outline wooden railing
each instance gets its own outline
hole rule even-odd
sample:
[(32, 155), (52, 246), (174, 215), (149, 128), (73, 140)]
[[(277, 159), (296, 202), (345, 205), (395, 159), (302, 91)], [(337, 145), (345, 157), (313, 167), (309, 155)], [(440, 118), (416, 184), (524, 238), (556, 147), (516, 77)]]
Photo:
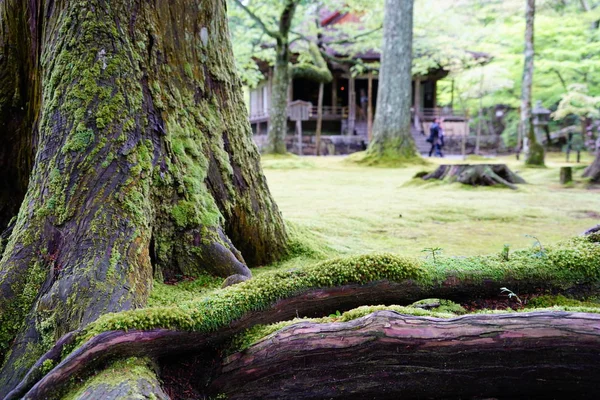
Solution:
[[(323, 106), (323, 119), (335, 120), (339, 120), (343, 119), (348, 118), (348, 107), (330, 106)], [(316, 119), (318, 112), (318, 107), (314, 106), (311, 109), (311, 119)]]
[(445, 108), (427, 108), (420, 111), (420, 115), (421, 119), (427, 120), (431, 120), (434, 118), (453, 118), (462, 119), (466, 118), (466, 113), (462, 110), (449, 108), (443, 107)]
[[(342, 120), (348, 118), (348, 107), (332, 106), (323, 106), (323, 120)], [(269, 118), (269, 110), (258, 110), (250, 113), (249, 118), (251, 123), (267, 121)], [(313, 106), (310, 110), (310, 120), (316, 120), (318, 112), (317, 107)]]

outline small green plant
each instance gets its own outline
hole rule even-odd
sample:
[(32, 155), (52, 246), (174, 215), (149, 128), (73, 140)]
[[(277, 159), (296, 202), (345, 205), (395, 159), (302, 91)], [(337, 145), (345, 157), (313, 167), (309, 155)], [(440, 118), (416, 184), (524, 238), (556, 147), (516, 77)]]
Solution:
[(427, 247), (429, 248), (424, 248), (421, 252), (431, 253), (430, 254), (433, 260), (434, 264), (438, 262), (437, 261), (436, 256), (439, 256), (443, 250), (441, 247)]
[(531, 235), (527, 234), (524, 236), (535, 240), (532, 246), (533, 249), (538, 249), (538, 252), (534, 254), (535, 257), (540, 258), (544, 257), (546, 254), (546, 250), (542, 244), (538, 237)]
[(43, 361), (41, 368), (41, 372), (44, 374), (46, 374), (53, 369), (55, 362), (51, 359), (47, 359)]
[(501, 253), (501, 256), (504, 261), (509, 261), (510, 245), (511, 244), (504, 244), (503, 249)]
[(330, 313), (329, 318), (337, 319), (341, 318), (342, 315), (340, 311), (338, 310), (337, 309), (335, 314), (331, 314)]
[(521, 300), (519, 297), (517, 297), (519, 296), (509, 289), (505, 287), (500, 288), (501, 292), (501, 293), (505, 293), (507, 294), (509, 299), (511, 298), (515, 298), (519, 303), (519, 304), (523, 304)]

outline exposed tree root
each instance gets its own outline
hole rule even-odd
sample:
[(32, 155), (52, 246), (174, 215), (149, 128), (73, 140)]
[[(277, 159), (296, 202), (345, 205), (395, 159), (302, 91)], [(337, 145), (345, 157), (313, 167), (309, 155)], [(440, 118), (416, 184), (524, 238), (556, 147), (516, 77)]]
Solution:
[[(139, 356), (156, 358), (168, 355), (191, 354), (205, 350), (209, 346), (217, 346), (252, 326), (268, 324), (292, 319), (297, 316), (320, 317), (334, 310), (346, 311), (365, 304), (410, 304), (420, 299), (433, 297), (459, 301), (471, 298), (497, 296), (501, 286), (517, 288), (521, 293), (540, 289), (555, 292), (564, 290), (564, 283), (548, 280), (517, 281), (512, 279), (477, 281), (463, 281), (450, 277), (439, 285), (423, 285), (411, 280), (399, 282), (379, 281), (361, 285), (348, 285), (324, 289), (310, 289), (289, 298), (278, 301), (269, 308), (248, 313), (244, 317), (217, 331), (209, 332), (194, 332), (166, 329), (115, 331), (104, 332), (94, 337), (75, 350), (32, 387), (33, 379), (22, 382), (6, 399), (20, 399), (24, 394), (26, 399), (46, 399), (58, 395), (73, 377), (82, 376), (112, 359)], [(570, 289), (574, 293), (588, 293), (596, 290), (594, 285), (581, 285)], [(54, 355), (61, 354), (67, 340), (61, 340), (50, 352)], [(41, 373), (33, 368), (27, 377), (36, 377)], [(53, 357), (47, 354), (44, 359), (49, 358), (58, 361), (60, 357)], [(39, 361), (36, 366), (42, 365)]]
[(345, 323), (316, 324), (303, 322), (285, 328), (240, 353), (233, 354), (224, 361), (219, 375), (209, 388), (212, 394), (225, 394), (228, 399), (324, 399), (343, 399), (500, 398), (554, 398), (562, 396), (573, 398), (591, 398), (596, 396), (596, 383), (600, 375), (597, 367), (600, 360), (600, 315), (558, 312), (539, 312), (498, 315), (469, 315), (449, 320), (401, 315), (390, 311), (379, 311), (365, 317)]
[(600, 183), (600, 152), (592, 164), (584, 171), (583, 177), (585, 178), (589, 178), (592, 183)]

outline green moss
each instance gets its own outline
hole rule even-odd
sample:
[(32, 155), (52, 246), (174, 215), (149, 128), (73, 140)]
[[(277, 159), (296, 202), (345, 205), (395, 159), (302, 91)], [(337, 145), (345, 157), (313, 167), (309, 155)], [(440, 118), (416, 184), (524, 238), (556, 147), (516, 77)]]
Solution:
[(55, 366), (55, 362), (51, 359), (46, 359), (42, 364), (40, 372), (44, 375), (51, 371), (54, 367)]
[(461, 305), (446, 299), (423, 299), (412, 304), (411, 307), (420, 308), (424, 308), (418, 306), (427, 306), (427, 308), (441, 313), (449, 313), (459, 315), (465, 314), (467, 312)]
[(154, 286), (148, 301), (148, 307), (172, 306), (197, 299), (199, 296), (207, 294), (215, 290), (219, 289), (224, 279), (221, 278), (205, 275), (201, 275), (188, 280), (184, 280), (175, 284), (168, 284), (158, 281), (154, 281)]
[(594, 301), (584, 301), (572, 298), (569, 298), (562, 295), (543, 295), (545, 296), (540, 296), (530, 299), (527, 303), (526, 308), (545, 308), (558, 306), (560, 307), (564, 306), (573, 307), (598, 308), (600, 309), (600, 302)]
[(34, 302), (38, 296), (39, 290), (47, 277), (50, 267), (40, 262), (36, 262), (18, 282), (12, 288), (15, 293), (21, 293), (9, 302), (5, 303), (0, 300), (1, 311), (0, 316), (0, 360), (9, 347), (10, 341), (24, 326), (25, 317), (30, 310)]
[(416, 154), (416, 151), (409, 147), (401, 150), (396, 150), (396, 146), (386, 146), (382, 152), (380, 153), (374, 150), (370, 150), (363, 152), (358, 152), (351, 155), (346, 158), (346, 163), (356, 164), (373, 167), (390, 168), (404, 168), (417, 166), (422, 167), (430, 164), (426, 160)]
[[(112, 389), (116, 389), (123, 384), (131, 385), (130, 389), (135, 390), (138, 383), (145, 382), (150, 385), (159, 387), (158, 381), (151, 361), (146, 358), (131, 358), (119, 360), (113, 362), (101, 371), (82, 383), (77, 383), (72, 386), (67, 394), (62, 397), (63, 400), (73, 400), (85, 397), (86, 392), (91, 392), (95, 390), (106, 393)], [(138, 398), (135, 393), (130, 393), (131, 398)]]
[[(318, 318), (297, 318), (290, 320), (267, 325), (257, 325), (234, 337), (228, 347), (227, 352), (232, 353), (245, 350), (266, 337), (287, 327), (304, 322), (323, 324), (321, 323), (347, 322), (364, 317), (378, 311), (392, 311), (403, 315), (422, 316), (440, 318), (451, 318), (464, 313), (464, 309), (458, 305), (454, 308), (463, 312), (456, 313), (446, 310), (440, 310), (430, 311), (419, 308), (394, 305), (377, 305), (375, 306), (362, 306), (343, 313), (339, 316)], [(445, 301), (454, 304), (452, 302)]]
[(123, 329), (149, 329), (158, 327), (209, 332), (227, 325), (250, 311), (263, 310), (280, 299), (289, 297), (306, 290), (352, 284), (362, 284), (382, 280), (398, 282), (408, 279), (426, 287), (441, 285), (449, 277), (471, 281), (502, 281), (506, 279), (542, 279), (568, 288), (585, 282), (600, 282), (600, 246), (584, 238), (575, 239), (547, 248), (545, 256), (540, 257), (538, 251), (534, 249), (512, 253), (509, 263), (497, 255), (486, 257), (473, 257), (461, 259), (441, 258), (436, 263), (386, 254), (358, 256), (326, 261), (306, 267), (263, 274), (247, 282), (214, 292), (209, 295), (173, 306), (152, 308), (105, 315), (89, 326), (80, 340), (85, 340), (103, 331)]

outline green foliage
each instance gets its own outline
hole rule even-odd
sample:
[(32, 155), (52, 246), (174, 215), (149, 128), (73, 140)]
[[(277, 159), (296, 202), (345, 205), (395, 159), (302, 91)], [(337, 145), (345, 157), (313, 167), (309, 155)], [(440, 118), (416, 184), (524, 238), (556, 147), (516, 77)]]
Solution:
[(527, 234), (524, 236), (534, 240), (534, 242), (532, 246), (532, 249), (537, 250), (537, 253), (535, 253), (536, 257), (544, 257), (546, 254), (544, 247), (538, 237), (531, 235)]
[(565, 297), (564, 295), (545, 295), (541, 296), (535, 297), (527, 301), (526, 308), (545, 308), (557, 306), (598, 308), (600, 313), (600, 303), (598, 303), (597, 299), (592, 299), (596, 301), (585, 300), (585, 301), (572, 298)]
[(504, 244), (501, 254), (502, 259), (505, 261), (509, 261), (510, 251), (510, 245), (508, 244)]
[[(479, 96), (483, 94), (483, 106), (488, 107), (497, 104), (504, 104), (517, 108), (520, 104), (520, 84), (523, 68), (524, 1), (518, 0), (492, 1), (460, 0), (449, 2), (442, 0), (430, 0), (443, 8), (443, 3), (449, 3), (447, 7), (453, 7), (443, 16), (444, 26), (440, 34), (461, 44), (463, 48), (473, 51), (485, 52), (493, 57), (491, 61), (484, 69), (484, 90), (479, 94), (480, 75), (478, 68), (464, 70), (463, 66), (451, 67), (451, 77), (455, 82), (455, 96), (462, 100), (461, 107), (470, 109), (473, 116), (479, 105)], [(545, 107), (555, 110), (561, 102), (564, 110), (556, 113), (554, 118), (561, 119), (567, 114), (582, 115), (589, 104), (589, 100), (600, 94), (600, 81), (596, 70), (600, 59), (600, 30), (592, 28), (594, 22), (600, 20), (600, 8), (592, 6), (589, 11), (584, 10), (580, 1), (560, 1), (548, 0), (537, 2), (535, 22), (535, 66), (533, 84), (533, 100), (541, 100)], [(451, 96), (449, 81), (439, 94), (441, 104), (448, 104)], [(573, 86), (587, 89), (587, 99), (583, 99)]]
[(433, 260), (434, 263), (436, 263), (436, 256), (440, 255), (443, 250), (441, 247), (429, 247), (423, 249), (422, 252), (427, 253), (428, 253), (428, 257), (430, 255)]

